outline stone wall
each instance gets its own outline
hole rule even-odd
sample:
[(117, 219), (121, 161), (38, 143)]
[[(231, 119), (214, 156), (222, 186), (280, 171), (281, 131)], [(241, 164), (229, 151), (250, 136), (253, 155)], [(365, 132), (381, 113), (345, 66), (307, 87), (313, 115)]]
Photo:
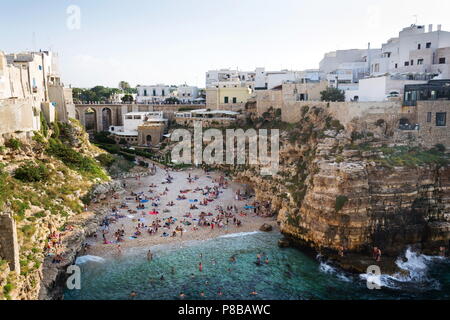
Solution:
[(283, 98), (282, 91), (280, 90), (257, 90), (256, 93), (256, 107), (258, 116), (261, 116), (271, 108), (276, 109), (280, 109), (282, 105), (283, 101), (282, 96)]
[(19, 254), (19, 248), (17, 240), (17, 236), (16, 225), (14, 219), (10, 215), (6, 214), (0, 214), (0, 258), (7, 260), (9, 264), (10, 270), (20, 273)]
[(301, 119), (303, 107), (318, 107), (327, 108), (329, 112), (333, 117), (341, 122), (345, 127), (353, 120), (371, 115), (377, 115), (378, 118), (389, 117), (392, 115), (398, 115), (402, 113), (402, 105), (400, 101), (386, 102), (334, 102), (312, 101), (288, 101), (283, 103), (282, 110), (282, 120), (291, 123), (296, 123)]
[[(417, 101), (417, 117), (418, 123), (420, 127), (419, 132), (419, 139), (422, 144), (432, 146), (436, 144), (442, 144), (448, 148), (450, 148), (450, 101)], [(447, 114), (447, 122), (446, 126), (436, 126), (436, 112), (443, 112)], [(429, 111), (431, 114), (431, 118), (428, 118)]]
[(10, 99), (6, 100), (0, 100), (0, 119), (1, 123), (0, 128), (0, 145), (12, 136), (27, 138), (32, 135), (32, 132), (40, 129), (39, 110), (33, 110), (31, 99)]

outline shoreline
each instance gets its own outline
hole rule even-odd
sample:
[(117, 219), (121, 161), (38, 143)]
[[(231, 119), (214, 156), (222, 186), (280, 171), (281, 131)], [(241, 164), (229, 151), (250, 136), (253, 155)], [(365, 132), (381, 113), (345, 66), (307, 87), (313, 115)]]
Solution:
[[(131, 178), (120, 180), (126, 183), (125, 190), (114, 196), (108, 204), (101, 203), (93, 205), (90, 209), (97, 211), (99, 206), (109, 211), (106, 216), (113, 217), (118, 216), (105, 231), (105, 239), (101, 228), (98, 229), (95, 235), (86, 239), (88, 247), (78, 254), (108, 257), (119, 256), (130, 249), (141, 248), (150, 248), (155, 245), (166, 244), (182, 244), (188, 241), (199, 241), (208, 240), (232, 234), (258, 231), (263, 224), (269, 224), (274, 229), (278, 229), (275, 216), (267, 217), (256, 216), (251, 209), (244, 208), (255, 201), (254, 197), (239, 201), (235, 199), (235, 195), (238, 190), (243, 191), (243, 186), (231, 180), (224, 179), (228, 186), (221, 188), (218, 198), (210, 201), (206, 206), (197, 205), (206, 197), (197, 188), (203, 189), (217, 187), (221, 174), (217, 172), (206, 173), (200, 169), (188, 169), (177, 171), (168, 171), (173, 178), (173, 183), (164, 183), (167, 169), (161, 166), (156, 166), (156, 174), (137, 179)], [(233, 216), (242, 221), (242, 225), (238, 226), (232, 223), (232, 218), (223, 218), (224, 224), (220, 229), (216, 224), (212, 228), (208, 226), (197, 227), (201, 212), (213, 214), (204, 218), (209, 222), (219, 214), (218, 206), (225, 209), (229, 206), (236, 206), (239, 213), (233, 212)], [(155, 221), (164, 221), (170, 218), (177, 219), (169, 228), (161, 227), (157, 234), (151, 235), (147, 232), (151, 224)], [(138, 202), (132, 199), (132, 192), (146, 197), (145, 210), (135, 210)], [(120, 242), (114, 241), (114, 234), (119, 230), (125, 230), (125, 235)], [(183, 228), (183, 232), (177, 232), (175, 237), (170, 236), (175, 227)], [(185, 190), (186, 200), (175, 199), (181, 194), (179, 190)], [(189, 183), (188, 176), (199, 178)], [(153, 207), (148, 204), (154, 201), (159, 207)], [(164, 232), (171, 234), (165, 238), (160, 235)], [(144, 228), (135, 229), (138, 224), (144, 224)], [(191, 205), (195, 205), (198, 209), (189, 210)], [(149, 215), (153, 211), (158, 211), (158, 215)], [(112, 208), (118, 208), (117, 212), (113, 215)], [(173, 206), (166, 206), (171, 201), (175, 202)], [(134, 234), (138, 229), (141, 235)], [(126, 203), (126, 208), (119, 208)], [(181, 224), (183, 222), (189, 223), (190, 225)]]

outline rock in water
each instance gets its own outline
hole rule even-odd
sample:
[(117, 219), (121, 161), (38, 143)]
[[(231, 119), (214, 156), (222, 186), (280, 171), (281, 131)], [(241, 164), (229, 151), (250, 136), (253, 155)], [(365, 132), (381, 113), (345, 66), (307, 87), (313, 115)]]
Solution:
[(264, 232), (268, 232), (272, 231), (273, 227), (270, 225), (266, 223), (262, 225), (259, 230)]
[(278, 242), (278, 246), (281, 248), (285, 248), (290, 247), (290, 243), (288, 239), (282, 238), (284, 239), (280, 239)]

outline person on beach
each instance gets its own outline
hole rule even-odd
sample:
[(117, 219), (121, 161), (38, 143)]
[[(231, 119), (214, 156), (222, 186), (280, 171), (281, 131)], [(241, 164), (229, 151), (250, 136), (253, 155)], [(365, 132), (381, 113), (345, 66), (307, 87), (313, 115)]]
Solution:
[(152, 261), (153, 257), (153, 252), (152, 254), (151, 250), (148, 250), (147, 256), (147, 260), (150, 261)]

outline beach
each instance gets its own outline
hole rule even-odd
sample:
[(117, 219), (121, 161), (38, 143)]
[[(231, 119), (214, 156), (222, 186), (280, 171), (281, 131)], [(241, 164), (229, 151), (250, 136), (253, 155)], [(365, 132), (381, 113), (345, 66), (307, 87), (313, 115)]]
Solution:
[[(206, 240), (237, 233), (244, 233), (258, 231), (262, 224), (270, 224), (275, 230), (277, 226), (275, 217), (264, 217), (256, 215), (252, 206), (256, 200), (253, 196), (236, 200), (236, 193), (244, 194), (244, 186), (223, 177), (218, 172), (206, 173), (200, 169), (192, 169), (181, 171), (168, 171), (164, 168), (156, 166), (154, 175), (137, 178), (122, 179), (124, 190), (97, 203), (92, 204), (87, 210), (96, 210), (100, 208), (108, 210), (109, 222), (107, 226), (101, 226), (95, 235), (86, 240), (86, 249), (80, 254), (104, 257), (122, 256), (129, 248), (148, 248), (150, 251), (152, 246), (164, 244), (173, 244), (196, 240)], [(215, 223), (213, 228), (210, 224), (219, 215), (219, 208), (223, 208), (229, 215), (221, 218), (221, 225)], [(154, 222), (159, 220), (160, 227), (155, 235), (148, 232)], [(198, 226), (201, 212), (206, 214), (204, 220), (208, 224), (204, 226)], [(218, 192), (217, 197), (203, 194), (210, 190), (214, 190), (214, 186)], [(119, 242), (116, 237), (118, 230), (125, 231)], [(170, 228), (164, 226), (170, 217), (171, 221)], [(205, 206), (199, 203), (206, 199), (210, 199)], [(240, 221), (240, 225), (233, 223), (234, 218)], [(138, 205), (145, 207), (137, 210)], [(172, 181), (167, 183), (169, 175)], [(169, 202), (173, 202), (173, 206), (168, 206)], [(180, 195), (186, 199), (179, 199)], [(234, 207), (228, 211), (227, 207)], [(169, 236), (162, 236), (165, 232)], [(194, 206), (199, 209), (190, 209)], [(221, 181), (223, 186), (219, 187)], [(178, 231), (174, 232), (178, 226)], [(117, 209), (114, 213), (113, 208)]]

